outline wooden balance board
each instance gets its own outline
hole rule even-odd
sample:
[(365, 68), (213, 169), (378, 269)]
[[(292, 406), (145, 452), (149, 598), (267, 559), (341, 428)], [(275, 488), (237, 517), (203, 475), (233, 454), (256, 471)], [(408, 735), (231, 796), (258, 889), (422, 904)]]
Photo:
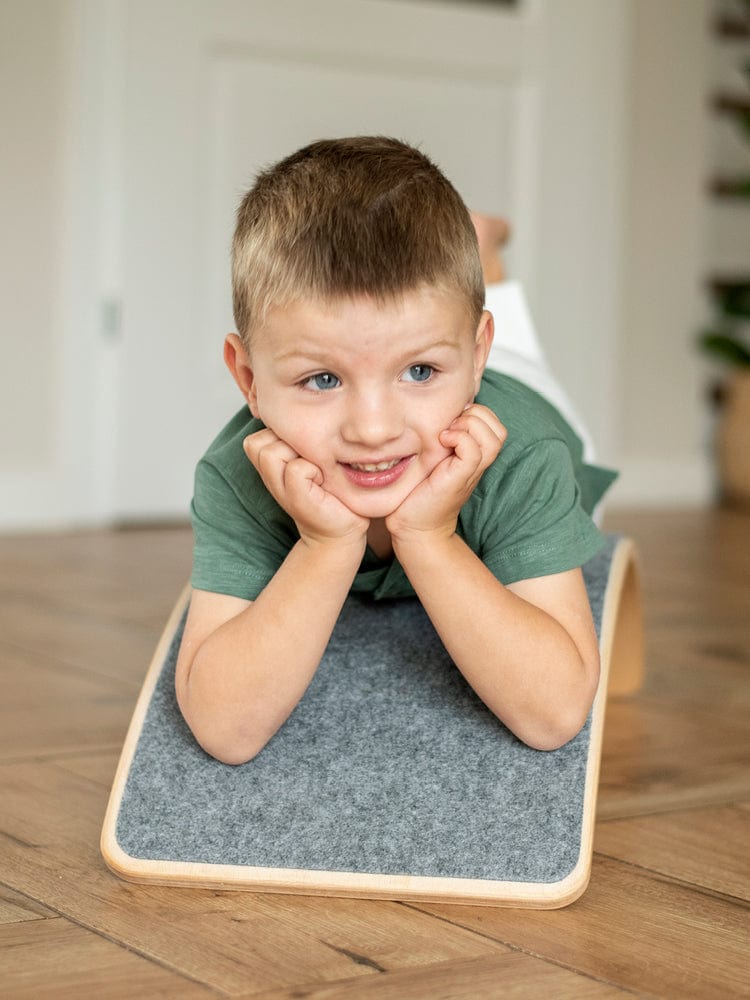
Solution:
[(166, 625), (141, 691), (117, 770), (102, 833), (101, 848), (106, 863), (118, 875), (131, 881), (182, 886), (547, 908), (568, 905), (586, 889), (590, 872), (598, 776), (607, 693), (626, 694), (639, 687), (643, 665), (639, 586), (633, 543), (610, 535), (605, 548), (583, 568), (600, 642), (602, 669), (598, 695), (583, 731), (555, 752), (538, 752), (522, 744), (484, 707), (452, 663), (417, 599), (381, 602), (349, 597), (312, 684), (286, 723), (257, 757), (240, 767), (220, 764), (197, 745), (178, 711), (174, 691), (174, 672), (190, 591), (186, 588)]

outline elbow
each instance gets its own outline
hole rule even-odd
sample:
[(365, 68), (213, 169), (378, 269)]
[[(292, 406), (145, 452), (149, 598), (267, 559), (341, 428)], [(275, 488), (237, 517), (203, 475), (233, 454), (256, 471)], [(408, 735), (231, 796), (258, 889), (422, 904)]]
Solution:
[(258, 755), (266, 745), (267, 741), (254, 740), (250, 739), (245, 735), (227, 732), (202, 732), (200, 727), (194, 727), (189, 724), (194, 738), (203, 751), (219, 762), (231, 766), (238, 766), (248, 763)]
[(550, 713), (546, 718), (540, 719), (523, 734), (517, 734), (527, 745), (539, 751), (550, 752), (562, 748), (579, 734), (587, 722), (597, 690), (599, 675), (599, 666), (597, 661), (595, 670), (591, 671), (583, 688), (575, 698), (571, 698), (565, 705), (557, 705), (554, 712)]
[(221, 763), (233, 766), (238, 766), (249, 762), (259, 754), (271, 738), (272, 733), (249, 732), (247, 726), (239, 727), (208, 712), (191, 702), (187, 689), (183, 687), (177, 691), (177, 702), (184, 720), (196, 742), (204, 752)]
[(527, 745), (533, 749), (544, 752), (552, 752), (560, 749), (576, 737), (585, 724), (588, 713), (583, 715), (573, 714), (564, 719), (558, 718), (538, 727), (537, 730), (520, 737)]
[(259, 753), (262, 747), (255, 749), (249, 750), (232, 745), (225, 746), (221, 745), (210, 745), (205, 742), (198, 740), (203, 750), (210, 756), (222, 764), (233, 766), (239, 766), (248, 763)]

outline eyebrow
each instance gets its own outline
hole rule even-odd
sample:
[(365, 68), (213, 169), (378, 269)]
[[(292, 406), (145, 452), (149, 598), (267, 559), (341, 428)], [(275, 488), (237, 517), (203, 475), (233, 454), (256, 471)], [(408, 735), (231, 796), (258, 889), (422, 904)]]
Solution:
[[(402, 356), (403, 360), (421, 355), (437, 349), (459, 350), (459, 344), (457, 340), (447, 339), (439, 340), (422, 345), (418, 345), (403, 352)], [(325, 359), (321, 356), (317, 356), (313, 350), (309, 352), (303, 349), (293, 348), (275, 357), (277, 362), (283, 362), (290, 361), (295, 359), (325, 363)]]

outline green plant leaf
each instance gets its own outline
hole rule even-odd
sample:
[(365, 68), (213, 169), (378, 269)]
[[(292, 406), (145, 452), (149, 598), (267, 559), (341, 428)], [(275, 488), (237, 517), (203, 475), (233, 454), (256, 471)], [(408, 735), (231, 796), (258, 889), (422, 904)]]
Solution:
[(699, 345), (709, 355), (733, 366), (740, 367), (750, 366), (750, 349), (736, 336), (730, 334), (713, 331), (706, 331), (699, 336)]
[(712, 293), (717, 304), (724, 316), (738, 318), (750, 318), (750, 280), (743, 279), (723, 280), (714, 281), (712, 285)]

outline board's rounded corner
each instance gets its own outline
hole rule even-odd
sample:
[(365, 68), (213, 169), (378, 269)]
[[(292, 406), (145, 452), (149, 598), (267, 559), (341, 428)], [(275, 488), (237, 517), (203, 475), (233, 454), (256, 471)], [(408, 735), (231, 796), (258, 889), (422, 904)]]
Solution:
[(550, 891), (545, 909), (560, 909), (570, 906), (581, 898), (588, 888), (591, 877), (592, 859), (588, 857), (581, 857), (570, 873), (558, 882), (550, 884)]
[(133, 866), (137, 861), (122, 848), (117, 839), (115, 826), (105, 820), (100, 836), (99, 845), (100, 853), (106, 865), (111, 872), (121, 878), (128, 879)]
[(158, 874), (154, 869), (154, 862), (135, 857), (127, 853), (119, 843), (116, 837), (116, 833), (105, 825), (100, 836), (100, 853), (105, 864), (111, 873), (123, 881), (141, 883), (160, 882)]

